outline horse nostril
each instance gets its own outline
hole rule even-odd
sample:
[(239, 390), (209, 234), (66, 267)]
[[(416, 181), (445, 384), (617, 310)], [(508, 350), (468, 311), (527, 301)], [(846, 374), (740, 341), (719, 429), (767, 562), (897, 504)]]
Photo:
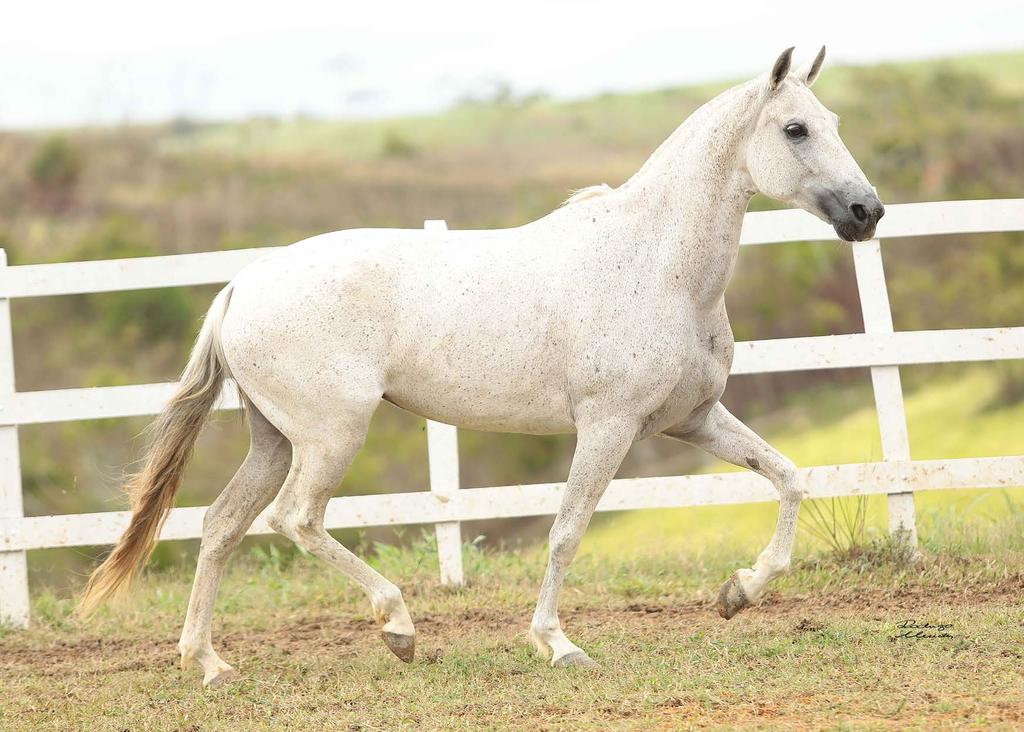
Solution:
[(874, 211), (875, 217), (876, 222), (880, 220), (884, 216), (885, 212), (885, 208), (880, 203)]
[(868, 217), (868, 213), (865, 207), (858, 203), (850, 205), (850, 209), (857, 221), (862, 222), (866, 221)]

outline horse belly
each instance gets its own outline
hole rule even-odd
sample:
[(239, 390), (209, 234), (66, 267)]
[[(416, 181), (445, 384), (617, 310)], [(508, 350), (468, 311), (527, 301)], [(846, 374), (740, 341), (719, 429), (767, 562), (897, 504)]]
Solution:
[(561, 279), (550, 258), (539, 255), (525, 241), (506, 248), (480, 247), (432, 251), (428, 264), (412, 254), (401, 270), (400, 301), (391, 324), (395, 331), (390, 338), (384, 397), (405, 409), (435, 420), (476, 430), (544, 434), (574, 431), (566, 379), (566, 330)]
[(426, 361), (407, 360), (400, 369), (390, 374), (384, 398), (402, 408), (433, 420), (480, 431), (550, 434), (575, 431), (564, 376), (538, 362), (526, 362), (503, 353), (492, 359), (461, 358), (458, 349), (451, 348)]

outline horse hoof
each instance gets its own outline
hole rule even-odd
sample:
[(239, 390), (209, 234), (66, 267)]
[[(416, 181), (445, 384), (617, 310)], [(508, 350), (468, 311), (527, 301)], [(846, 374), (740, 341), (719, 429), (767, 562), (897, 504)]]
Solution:
[(593, 668), (599, 665), (582, 650), (577, 650), (564, 655), (552, 661), (552, 667), (559, 668), (578, 667)]
[(716, 603), (716, 608), (720, 616), (726, 620), (730, 619), (743, 609), (749, 606), (750, 602), (742, 586), (736, 572), (721, 588)]
[(226, 667), (209, 674), (204, 678), (203, 687), (207, 689), (216, 689), (236, 681), (240, 678), (239, 674), (233, 667)]
[(415, 653), (415, 635), (405, 635), (386, 631), (382, 631), (382, 638), (389, 649), (401, 660), (406, 663), (412, 663)]

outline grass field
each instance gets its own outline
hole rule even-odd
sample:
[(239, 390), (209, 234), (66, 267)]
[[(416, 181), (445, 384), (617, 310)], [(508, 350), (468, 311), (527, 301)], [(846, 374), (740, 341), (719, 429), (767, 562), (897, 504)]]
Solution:
[[(1024, 494), (1014, 491), (934, 491), (917, 497), (924, 563), (910, 570), (893, 561), (882, 542), (885, 499), (871, 500), (862, 546), (843, 556), (830, 551), (801, 528), (795, 572), (777, 582), (761, 605), (725, 623), (709, 607), (720, 582), (738, 567), (748, 566), (774, 525), (774, 503), (603, 515), (588, 535), (563, 597), (563, 621), (571, 636), (602, 663), (598, 671), (554, 670), (534, 656), (524, 636), (545, 561), (542, 547), (495, 554), (466, 546), (468, 587), (455, 593), (438, 586), (432, 542), (423, 540), (406, 549), (377, 546), (372, 563), (402, 586), (418, 627), (418, 660), (405, 667), (384, 649), (361, 593), (315, 559), (265, 545), (244, 549), (226, 580), (218, 606), (215, 643), (242, 673), (242, 682), (224, 690), (202, 691), (199, 673), (178, 670), (176, 644), (190, 583), (191, 566), (152, 573), (133, 601), (84, 624), (74, 618), (67, 594), (44, 589), (34, 596), (34, 627), (27, 632), (0, 631), (0, 729), (177, 730), (294, 729), (668, 729), (698, 727), (889, 729), (1000, 726), (1010, 730), (1024, 724), (1024, 605)], [(909, 392), (905, 402), (915, 458), (1018, 454), (1024, 404), (991, 407), (997, 382), (990, 367), (936, 373)], [(877, 425), (869, 390), (830, 390), (765, 418), (758, 427), (801, 465), (879, 459)], [(951, 626), (942, 638), (896, 638), (906, 620)]]
[[(543, 567), (541, 550), (493, 554), (466, 548), (469, 587), (456, 592), (439, 587), (431, 541), (403, 550), (384, 550), (373, 562), (402, 585), (418, 628), (418, 659), (406, 667), (384, 648), (362, 596), (314, 559), (252, 552), (236, 561), (223, 586), (214, 639), (220, 650), (242, 673), (241, 681), (223, 689), (202, 691), (199, 673), (178, 670), (176, 641), (190, 583), (181, 571), (150, 575), (130, 603), (82, 625), (70, 615), (70, 602), (44, 593), (36, 599), (34, 629), (0, 635), (0, 728), (6, 730), (122, 730), (669, 729), (704, 728), (873, 729), (1019, 728), (1024, 722), (1024, 605), (1024, 519), (1017, 515), (968, 535), (946, 526), (941, 536), (925, 532), (925, 546), (943, 546), (912, 570), (893, 562), (883, 546), (846, 556), (806, 554), (757, 606), (727, 622), (715, 616), (708, 602), (731, 569), (750, 560), (727, 541), (700, 555), (670, 552), (644, 558), (579, 558), (563, 596), (562, 619), (568, 633), (601, 663), (597, 670), (554, 670), (533, 654), (525, 633)], [(935, 638), (898, 637), (905, 621), (944, 626)]]
[[(226, 579), (218, 605), (214, 643), (243, 678), (226, 689), (203, 691), (199, 672), (178, 669), (176, 644), (191, 582), (192, 564), (149, 574), (135, 599), (86, 623), (76, 620), (66, 591), (36, 590), (31, 631), (0, 631), (0, 730), (476, 729), (671, 729), (704, 728), (874, 729), (1021, 728), (1024, 718), (1024, 490), (997, 491), (935, 491), (919, 494), (917, 502), (924, 562), (911, 570), (894, 561), (884, 542), (884, 498), (871, 499), (862, 544), (848, 554), (833, 553), (801, 527), (794, 572), (776, 582), (760, 605), (726, 623), (709, 606), (721, 582), (736, 568), (749, 565), (773, 530), (775, 503), (602, 515), (588, 534), (563, 596), (562, 617), (568, 634), (602, 664), (594, 671), (552, 669), (534, 655), (525, 633), (546, 559), (542, 546), (501, 553), (466, 546), (468, 587), (454, 593), (438, 585), (433, 543), (427, 538), (404, 549), (381, 545), (363, 554), (402, 587), (418, 629), (418, 657), (405, 667), (383, 647), (363, 596), (349, 583), (317, 560), (264, 544), (243, 549)], [(995, 371), (982, 365), (965, 370), (912, 372), (906, 402), (914, 458), (1019, 454), (1024, 403), (998, 406)], [(830, 389), (798, 396), (790, 407), (759, 420), (758, 429), (801, 465), (878, 460), (877, 423), (869, 388), (865, 388)], [(904, 622), (945, 626), (938, 638), (899, 637)]]
[[(918, 499), (924, 562), (913, 569), (899, 564), (877, 531), (845, 555), (828, 550), (801, 531), (794, 572), (776, 582), (760, 605), (726, 623), (709, 606), (723, 578), (751, 561), (772, 530), (774, 504), (622, 514), (606, 517), (589, 533), (562, 597), (566, 632), (600, 662), (598, 670), (555, 670), (534, 655), (525, 634), (545, 560), (542, 547), (495, 553), (467, 545), (465, 552), (469, 587), (453, 592), (438, 585), (433, 541), (424, 538), (406, 549), (378, 545), (371, 563), (402, 586), (418, 629), (418, 657), (405, 667), (383, 647), (363, 596), (348, 582), (314, 559), (264, 546), (243, 549), (225, 581), (218, 608), (214, 643), (242, 673), (241, 682), (222, 690), (202, 691), (199, 672), (178, 670), (176, 643), (189, 590), (191, 567), (152, 573), (129, 604), (107, 609), (86, 624), (75, 619), (69, 597), (45, 589), (34, 596), (35, 627), (26, 632), (0, 631), (0, 728), (13, 730), (462, 729), (625, 729), (734, 728), (846, 729), (1019, 728), (1024, 724), (1024, 509), (1019, 491), (933, 492)], [(984, 368), (935, 378), (907, 396), (907, 407), (915, 457), (1012, 453), (1024, 406), (984, 407), (995, 382)], [(802, 464), (877, 459), (877, 430), (869, 404), (816, 427), (807, 409), (771, 416), (762, 427)], [(900, 637), (905, 621), (949, 627), (921, 631), (941, 638)], [(884, 507), (872, 504), (868, 526), (879, 527)], [(864, 395), (837, 397), (855, 403)]]

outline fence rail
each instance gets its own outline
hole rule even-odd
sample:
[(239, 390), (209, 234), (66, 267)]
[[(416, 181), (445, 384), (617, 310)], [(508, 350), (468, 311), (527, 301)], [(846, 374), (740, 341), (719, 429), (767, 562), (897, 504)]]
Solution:
[[(15, 391), (9, 299), (224, 283), (245, 265), (268, 253), (269, 249), (241, 250), (93, 262), (8, 266), (0, 249), (0, 622), (24, 627), (30, 621), (26, 550), (114, 543), (128, 523), (127, 511), (23, 517), (17, 428), (21, 425), (158, 414), (176, 386), (172, 383), (22, 392)], [(852, 245), (866, 333), (738, 342), (732, 373), (743, 374), (862, 367), (870, 367), (885, 458), (882, 462), (814, 467), (803, 470), (810, 498), (887, 493), (891, 531), (916, 542), (913, 491), (925, 488), (979, 488), (1024, 485), (1024, 456), (920, 461), (911, 460), (899, 371), (901, 365), (1024, 358), (1024, 327), (894, 332), (878, 239)], [(460, 521), (556, 513), (564, 483), (460, 490), (456, 428), (427, 421), (430, 491), (333, 498), (325, 515), (328, 529), (432, 522), (436, 526), (442, 582), (457, 585), (463, 582)], [(597, 508), (602, 511), (766, 501), (777, 499), (771, 484), (753, 472), (615, 480)], [(1024, 231), (1024, 199), (890, 205), (877, 233), (880, 238)], [(803, 211), (789, 210), (747, 214), (740, 238), (744, 246), (796, 241), (836, 241), (833, 229)], [(199, 538), (206, 507), (173, 509), (163, 529), (161, 539)], [(237, 409), (237, 396), (228, 384), (216, 408)], [(259, 516), (249, 533), (270, 533), (264, 515)], [(426, 228), (445, 229), (444, 221), (429, 221)]]

